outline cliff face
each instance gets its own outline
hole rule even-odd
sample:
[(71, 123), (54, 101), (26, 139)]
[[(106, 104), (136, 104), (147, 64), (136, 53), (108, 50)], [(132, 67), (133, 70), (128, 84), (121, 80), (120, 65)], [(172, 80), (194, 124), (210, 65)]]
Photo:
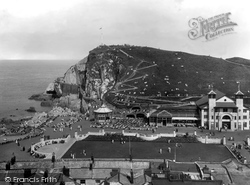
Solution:
[(109, 52), (104, 52), (104, 48), (100, 47), (90, 52), (89, 56), (69, 68), (64, 75), (64, 77), (56, 79), (54, 83), (50, 83), (46, 90), (47, 94), (51, 92), (55, 93), (59, 96), (64, 96), (68, 94), (77, 94), (79, 93), (84, 96), (92, 98), (102, 99), (105, 93), (106, 93), (113, 88), (116, 82), (119, 77), (119, 75), (123, 68), (123, 66), (121, 63), (122, 58), (113, 54)]
[[(211, 84), (217, 89), (229, 95), (233, 95), (237, 90), (237, 81), (241, 82), (241, 89), (247, 96), (250, 92), (250, 81), (248, 81), (250, 73), (250, 60), (239, 60), (234, 58), (225, 60), (220, 58), (216, 58), (208, 56), (202, 56), (190, 54), (182, 52), (167, 51), (146, 47), (124, 46), (100, 46), (89, 52), (88, 56), (67, 70), (63, 77), (56, 79), (54, 83), (50, 84), (46, 90), (47, 93), (54, 93), (59, 97), (63, 97), (74, 94), (74, 101), (78, 98), (82, 100), (80, 106), (84, 104), (86, 108), (86, 102), (83, 101), (87, 98), (94, 99), (104, 99), (115, 106), (128, 104), (129, 105), (146, 102), (149, 103), (148, 96), (154, 96), (158, 98), (167, 99), (167, 96), (185, 96), (205, 94), (209, 91)], [(79, 105), (79, 102), (75, 103)]]

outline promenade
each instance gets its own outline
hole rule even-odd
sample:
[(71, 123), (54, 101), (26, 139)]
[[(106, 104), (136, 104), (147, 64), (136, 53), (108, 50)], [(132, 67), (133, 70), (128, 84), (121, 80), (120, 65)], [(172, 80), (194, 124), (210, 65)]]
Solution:
[[(201, 131), (201, 130), (195, 127), (159, 127), (153, 134), (164, 133), (172, 133), (178, 129), (177, 135), (182, 134), (188, 133), (193, 136), (195, 130), (198, 136), (204, 136), (208, 135), (208, 137), (215, 138), (222, 138), (225, 136), (227, 139), (227, 144), (229, 148), (232, 144), (232, 143), (243, 144), (250, 133), (250, 131), (237, 131), (233, 132), (225, 131), (220, 132), (218, 131), (214, 131), (214, 135), (210, 135), (210, 130), (205, 130)], [(9, 161), (14, 152), (17, 158), (17, 160), (21, 160), (34, 159), (34, 156), (31, 156), (27, 151), (31, 145), (40, 141), (41, 136), (23, 140), (19, 140), (20, 146), (19, 146), (14, 142), (2, 145), (0, 145), (0, 150), (4, 152), (0, 152), (0, 161)], [(68, 127), (64, 128), (63, 131), (54, 131), (53, 125), (56, 125), (62, 121), (62, 117), (58, 117), (53, 123), (51, 123), (49, 127), (44, 127), (45, 129), (44, 136), (50, 136), (51, 139), (56, 138), (61, 138), (69, 134), (73, 138), (76, 131), (79, 134), (85, 134), (89, 132), (97, 132), (102, 128), (94, 128), (90, 127), (91, 123), (90, 121), (82, 120), (73, 124), (71, 129)], [(61, 144), (46, 146), (48, 148), (42, 148), (46, 151), (53, 149), (51, 152), (56, 152), (56, 158), (62, 157), (67, 150), (75, 142), (72, 138), (69, 143)], [(240, 150), (242, 156), (246, 157), (246, 161), (250, 161), (250, 157), (249, 150), (243, 149)], [(132, 130), (125, 130), (125, 132), (136, 132), (146, 134), (152, 134), (152, 131)], [(121, 133), (122, 130), (107, 128), (109, 129), (103, 129), (107, 132), (112, 132)], [(0, 139), (8, 139), (10, 138), (1, 135)], [(227, 138), (234, 137), (234, 141), (229, 141)], [(25, 147), (25, 151), (21, 151), (23, 147)], [(81, 127), (81, 130), (78, 128)]]

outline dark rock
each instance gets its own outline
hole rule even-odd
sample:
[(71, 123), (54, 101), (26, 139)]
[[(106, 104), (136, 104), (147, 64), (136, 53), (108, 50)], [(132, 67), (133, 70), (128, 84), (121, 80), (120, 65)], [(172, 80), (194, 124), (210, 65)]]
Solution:
[(12, 119), (6, 118), (2, 118), (0, 121), (1, 125), (2, 124), (8, 123), (6, 124), (11, 123), (14, 121)]
[(52, 98), (52, 94), (46, 94), (42, 93), (40, 94), (35, 94), (30, 97), (29, 100), (44, 101), (51, 100)]
[(42, 101), (40, 105), (43, 107), (52, 107), (53, 103), (51, 100), (47, 100), (49, 101)]
[(36, 112), (35, 108), (34, 107), (30, 107), (30, 108), (25, 110), (25, 111), (30, 112)]

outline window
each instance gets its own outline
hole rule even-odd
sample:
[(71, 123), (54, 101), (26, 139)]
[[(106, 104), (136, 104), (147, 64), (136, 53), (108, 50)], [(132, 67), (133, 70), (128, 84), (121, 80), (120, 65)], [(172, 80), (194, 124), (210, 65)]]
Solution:
[(98, 180), (94, 180), (97, 182), (95, 183), (100, 183), (102, 181)]
[(245, 127), (247, 127), (247, 122), (244, 122), (243, 125)]
[(243, 116), (243, 119), (247, 119), (247, 116)]
[(80, 183), (81, 185), (85, 185), (86, 181), (84, 180), (80, 180)]
[(241, 116), (239, 116), (239, 121), (241, 118)]
[(156, 117), (150, 117), (150, 122), (156, 122)]
[(204, 118), (208, 118), (208, 115), (204, 115)]
[(216, 119), (219, 119), (219, 116), (216, 116)]
[(223, 112), (227, 112), (229, 110), (227, 108), (223, 108)]
[(214, 116), (211, 116), (211, 119), (214, 119)]
[(246, 113), (247, 111), (247, 109), (243, 109), (243, 112)]
[(234, 119), (236, 120), (237, 118), (235, 115)]
[(162, 118), (158, 118), (158, 122), (157, 120), (158, 123), (162, 123)]

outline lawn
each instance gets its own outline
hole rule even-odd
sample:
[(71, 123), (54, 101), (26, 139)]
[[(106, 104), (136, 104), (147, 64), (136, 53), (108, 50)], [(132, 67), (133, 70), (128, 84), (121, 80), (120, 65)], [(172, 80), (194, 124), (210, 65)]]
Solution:
[[(74, 154), (76, 158), (90, 158), (92, 154), (96, 158), (129, 158), (129, 143), (121, 144), (118, 142), (112, 143), (108, 141), (86, 141), (77, 141), (65, 154), (62, 158), (71, 158), (71, 154)], [(222, 145), (216, 145), (212, 144), (208, 145), (200, 143), (183, 143), (178, 147), (176, 149), (176, 160), (183, 162), (197, 161), (199, 160), (209, 162), (221, 162), (228, 159), (233, 157), (226, 147)], [(169, 159), (173, 160), (175, 155), (175, 143), (141, 142), (131, 142), (132, 154), (133, 158), (138, 159)], [(168, 147), (171, 147), (171, 152), (168, 152)], [(83, 150), (85, 150), (87, 155), (83, 155)], [(162, 154), (160, 153), (160, 149), (162, 149)]]

